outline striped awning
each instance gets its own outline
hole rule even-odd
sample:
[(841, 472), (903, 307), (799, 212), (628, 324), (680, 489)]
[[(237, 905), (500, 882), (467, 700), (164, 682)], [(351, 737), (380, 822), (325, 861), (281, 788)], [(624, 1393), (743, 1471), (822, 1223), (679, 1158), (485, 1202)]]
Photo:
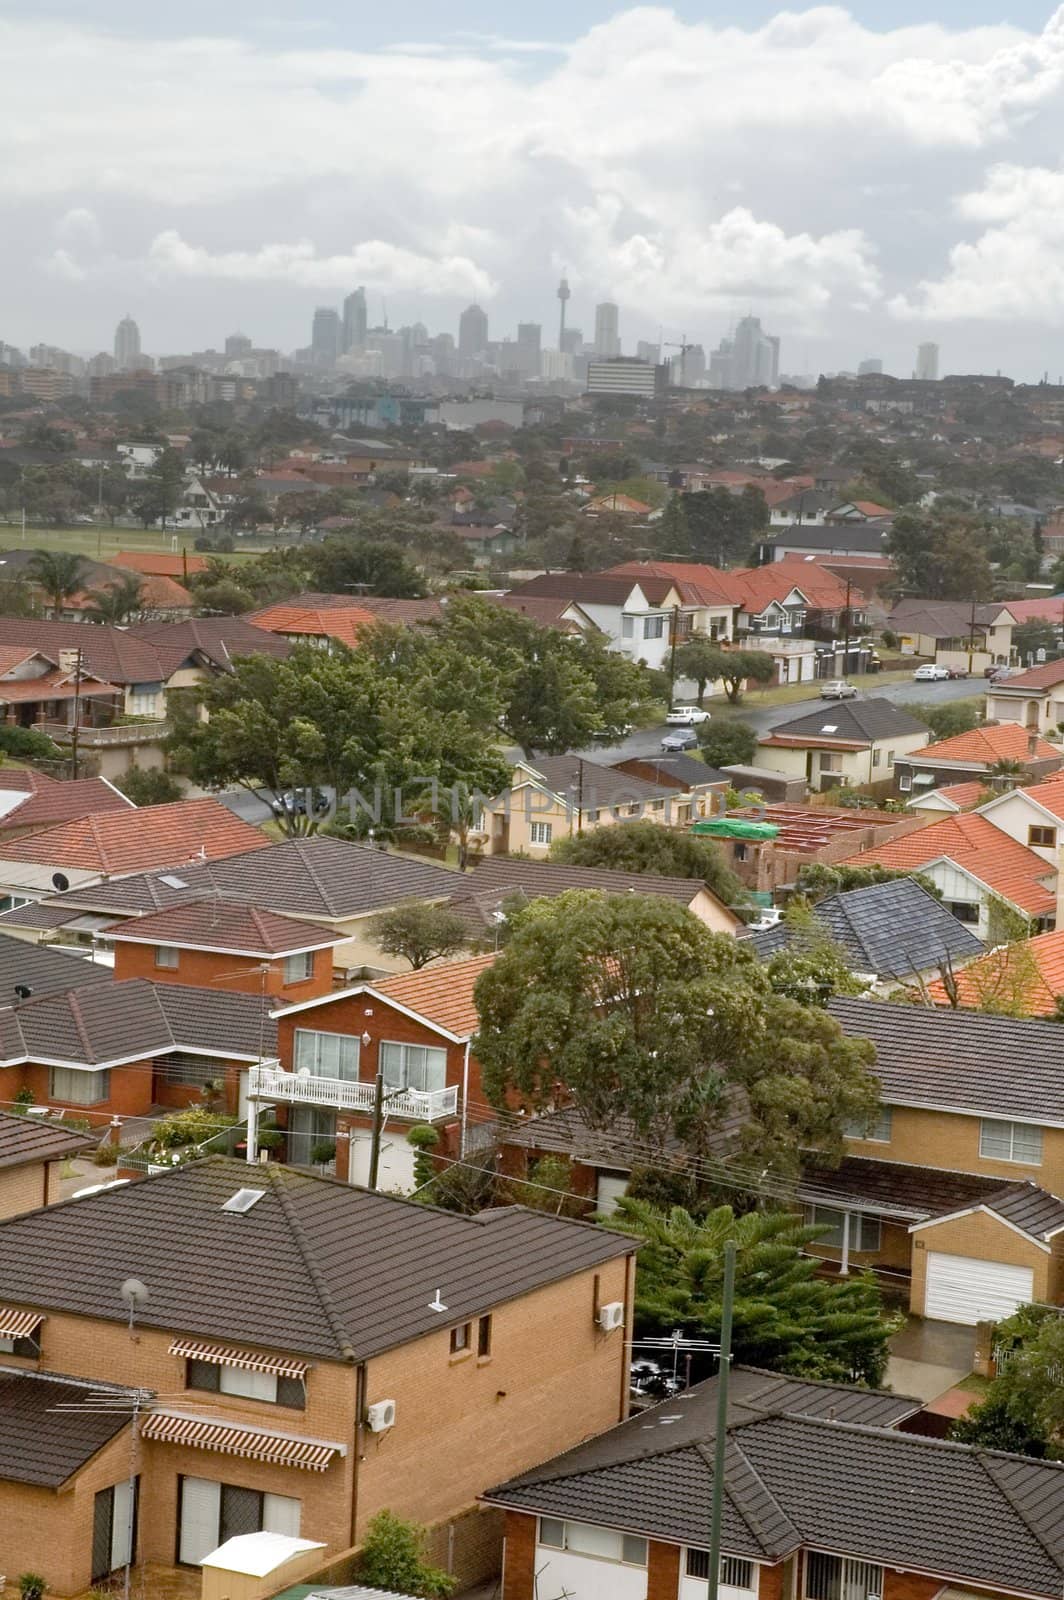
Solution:
[(30, 1336), (44, 1319), (43, 1314), (31, 1311), (20, 1310), (7, 1307), (0, 1307), (0, 1338), (20, 1338)]
[(206, 1419), (159, 1411), (147, 1417), (140, 1431), (144, 1438), (164, 1443), (209, 1450), (271, 1464), (324, 1472), (335, 1456), (345, 1454), (343, 1444), (305, 1438)]
[(284, 1377), (303, 1378), (308, 1370), (309, 1363), (287, 1358), (260, 1353), (253, 1353), (226, 1346), (189, 1340), (176, 1340), (170, 1345), (169, 1353), (179, 1357)]

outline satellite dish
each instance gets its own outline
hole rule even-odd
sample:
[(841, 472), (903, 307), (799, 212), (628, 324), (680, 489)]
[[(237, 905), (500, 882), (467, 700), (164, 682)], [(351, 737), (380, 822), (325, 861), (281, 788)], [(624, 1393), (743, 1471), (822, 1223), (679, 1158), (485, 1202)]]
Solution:
[(52, 886), (59, 892), (64, 892), (68, 890), (70, 886), (69, 878), (62, 872), (55, 872), (52, 877)]
[(14, 985), (14, 993), (19, 1000), (26, 1000), (30, 998), (33, 992), (31, 987), (24, 983), (18, 983)]
[(124, 1281), (120, 1290), (121, 1297), (132, 1309), (141, 1307), (147, 1303), (150, 1297), (148, 1289), (142, 1281), (131, 1278)]

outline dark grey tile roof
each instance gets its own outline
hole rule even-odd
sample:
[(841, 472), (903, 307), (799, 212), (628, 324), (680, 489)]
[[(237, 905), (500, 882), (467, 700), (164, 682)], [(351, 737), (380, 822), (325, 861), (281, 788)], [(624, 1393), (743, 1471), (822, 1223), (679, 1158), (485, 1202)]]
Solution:
[[(803, 1408), (783, 1393), (758, 1416), (731, 1422), (725, 1472), (723, 1545), (728, 1554), (779, 1559), (802, 1545), (842, 1551), (855, 1558), (954, 1580), (1048, 1597), (1060, 1595), (1064, 1566), (1064, 1465), (1032, 1461), (896, 1432), (889, 1417), (857, 1421)], [(705, 1548), (712, 1484), (712, 1413), (702, 1429), (687, 1421), (684, 1394), (635, 1418), (532, 1473), (488, 1493), (485, 1499), (526, 1511), (584, 1520)]]
[(109, 985), (113, 983), (113, 974), (108, 967), (94, 964), (73, 949), (66, 952), (0, 933), (0, 1006), (16, 1002), (15, 985), (26, 985), (36, 997), (94, 984)]
[(670, 753), (650, 754), (640, 757), (629, 757), (626, 761), (611, 763), (615, 770), (622, 770), (629, 762), (645, 769), (652, 768), (660, 775), (660, 781), (664, 783), (672, 779), (674, 787), (693, 788), (710, 784), (729, 785), (729, 773), (710, 765), (685, 752)]
[(776, 725), (770, 730), (773, 735), (820, 737), (868, 743), (911, 734), (927, 734), (927, 725), (890, 701), (882, 698), (870, 697), (834, 703)]
[(882, 1103), (921, 1106), (1064, 1126), (1064, 1027), (1050, 1022), (992, 1016), (977, 1012), (836, 996), (827, 1006), (848, 1036), (871, 1039), (876, 1049), (875, 1073), (880, 1082)]
[(473, 872), (462, 877), (450, 904), (452, 909), (466, 920), (473, 931), (480, 932), (493, 925), (496, 912), (511, 898), (530, 900), (539, 897), (549, 897), (577, 889), (599, 890), (611, 894), (659, 895), (689, 905), (703, 885), (699, 880), (580, 867), (509, 858), (504, 856), (488, 856), (478, 862)]
[(48, 1162), (72, 1156), (93, 1147), (95, 1140), (34, 1116), (0, 1112), (0, 1168), (11, 1167), (36, 1162)]
[(245, 852), (216, 861), (133, 875), (48, 898), (48, 907), (62, 906), (131, 916), (210, 896), (248, 903), (279, 913), (328, 919), (353, 917), (379, 910), (405, 899), (445, 899), (455, 892), (456, 873), (416, 858), (326, 836), (284, 840), (265, 849)]
[(1033, 1182), (1028, 1181), (1012, 1185), (989, 1196), (984, 1202), (988, 1209), (1036, 1239), (1047, 1242), (1054, 1234), (1064, 1231), (1064, 1200), (1046, 1191)]
[(990, 1204), (995, 1196), (1012, 1188), (1008, 1179), (996, 1180), (972, 1174), (850, 1156), (843, 1159), (838, 1167), (830, 1170), (807, 1165), (797, 1186), (797, 1198), (877, 1214), (892, 1215), (910, 1223), (980, 1204)]
[[(84, 1383), (56, 1375), (0, 1368), (0, 1479), (57, 1489), (130, 1423), (127, 1414), (97, 1410), (60, 1410), (56, 1407), (76, 1405), (104, 1386)], [(132, 1393), (115, 1388), (115, 1394)]]
[[(501, 1118), (498, 1124), (500, 1142), (526, 1149), (562, 1154), (586, 1164), (626, 1171), (646, 1160), (647, 1142), (630, 1119), (618, 1116), (607, 1129), (590, 1129), (578, 1107), (569, 1107), (530, 1117)], [(734, 1105), (719, 1127), (707, 1137), (706, 1152), (714, 1155), (726, 1153), (747, 1121), (743, 1103), (738, 1095)], [(659, 1153), (683, 1161), (687, 1149), (679, 1138), (669, 1137)]]
[[(220, 1157), (0, 1223), (0, 1298), (6, 1303), (118, 1321), (124, 1315), (114, 1287), (131, 1274), (147, 1284), (152, 1295), (140, 1318), (147, 1326), (338, 1361), (364, 1359), (634, 1250), (637, 1241), (590, 1224), (514, 1207), (465, 1217), (273, 1165), (260, 1168)], [(244, 1214), (223, 1211), (223, 1203), (244, 1186), (265, 1189), (264, 1197)], [(429, 1308), (438, 1288), (449, 1311), (442, 1316)]]
[[(826, 897), (815, 905), (816, 921), (846, 952), (852, 970), (900, 980), (938, 967), (948, 959), (958, 966), (984, 953), (984, 945), (937, 900), (911, 878), (899, 879)], [(802, 941), (800, 936), (783, 921), (777, 927), (750, 935), (750, 944), (763, 959)]]
[(99, 1068), (117, 1062), (161, 1055), (176, 1050), (258, 1059), (261, 1041), (266, 1055), (276, 1049), (276, 1024), (270, 1019), (270, 997), (166, 984), (155, 985), (143, 979), (110, 980), (26, 1001), (0, 1010), (0, 1060), (8, 1064), (24, 1061), (58, 1062)]
[(675, 797), (678, 792), (672, 783), (658, 784), (621, 772), (614, 768), (588, 759), (579, 752), (557, 755), (536, 755), (524, 763), (540, 776), (549, 791), (563, 796), (571, 794), (576, 807), (578, 794), (584, 811), (621, 804)]
[(885, 553), (885, 542), (888, 530), (881, 525), (841, 524), (815, 525), (802, 524), (767, 534), (759, 541), (766, 546), (776, 545), (811, 550), (826, 550), (832, 553), (880, 555)]

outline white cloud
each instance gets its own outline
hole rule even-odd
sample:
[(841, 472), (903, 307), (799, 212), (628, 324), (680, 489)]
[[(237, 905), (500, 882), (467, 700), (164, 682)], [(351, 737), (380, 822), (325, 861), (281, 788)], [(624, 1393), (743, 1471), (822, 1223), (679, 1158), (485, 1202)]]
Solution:
[(255, 251), (214, 252), (185, 242), (177, 231), (169, 230), (156, 236), (148, 250), (148, 264), (161, 274), (187, 278), (222, 279), (247, 283), (289, 283), (305, 288), (340, 290), (359, 282), (385, 292), (435, 293), (488, 299), (495, 293), (495, 284), (467, 256), (453, 255), (433, 258), (378, 240), (364, 242), (342, 255), (320, 256), (311, 242), (265, 245)]
[(54, 232), (56, 237), (65, 242), (86, 244), (94, 246), (100, 243), (100, 229), (97, 217), (93, 211), (85, 207), (74, 207), (65, 212), (55, 223)]
[(67, 283), (79, 283), (84, 281), (87, 275), (85, 270), (75, 258), (64, 248), (57, 248), (43, 261), (43, 267), (46, 274), (54, 280)]

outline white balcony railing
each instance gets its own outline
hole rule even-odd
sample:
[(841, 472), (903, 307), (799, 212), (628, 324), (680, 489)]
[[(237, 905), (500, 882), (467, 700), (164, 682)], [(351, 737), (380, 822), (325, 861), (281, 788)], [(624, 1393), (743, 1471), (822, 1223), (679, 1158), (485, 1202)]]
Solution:
[[(372, 1081), (360, 1082), (334, 1079), (263, 1066), (250, 1069), (249, 1096), (286, 1103), (326, 1106), (342, 1110), (373, 1112), (375, 1086)], [(458, 1086), (451, 1086), (436, 1091), (424, 1092), (410, 1089), (397, 1092), (387, 1089), (386, 1114), (412, 1120), (429, 1122), (457, 1113)]]

